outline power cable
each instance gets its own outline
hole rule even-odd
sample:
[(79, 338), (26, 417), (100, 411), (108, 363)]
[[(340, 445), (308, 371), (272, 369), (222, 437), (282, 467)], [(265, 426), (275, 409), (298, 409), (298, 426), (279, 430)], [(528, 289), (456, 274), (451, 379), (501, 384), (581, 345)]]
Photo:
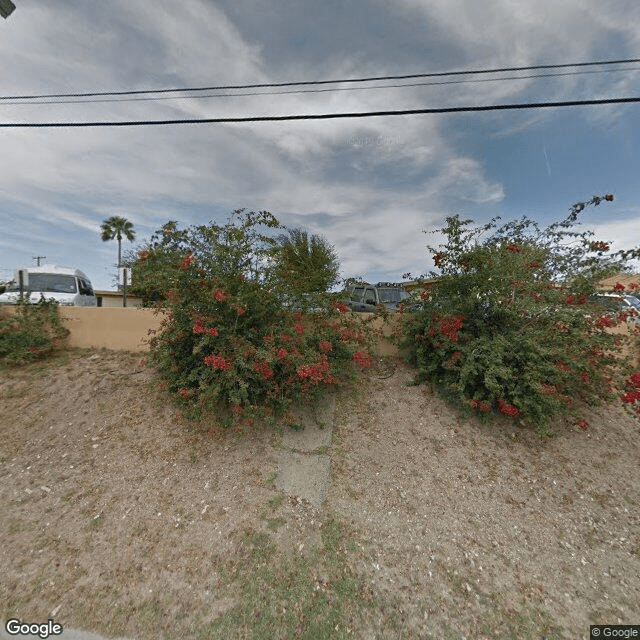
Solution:
[(640, 97), (599, 99), (572, 101), (495, 105), (464, 107), (454, 107), (366, 112), (273, 116), (184, 119), (133, 121), (56, 122), (40, 123), (0, 123), (0, 128), (49, 128), (151, 126), (186, 124), (219, 123), (263, 122), (270, 121), (313, 120), (347, 118), (360, 118), (428, 114), (476, 112), (503, 110), (553, 108), (595, 105), (633, 103), (640, 103)]
[(159, 89), (120, 91), (49, 94), (14, 96), (0, 96), (0, 100), (6, 100), (81, 97), (90, 97), (160, 93), (191, 92), (238, 89), (267, 88), (292, 86), (366, 82), (385, 80), (401, 80), (405, 79), (498, 73), (542, 69), (551, 69), (636, 63), (640, 62), (640, 58), (636, 59), (542, 65), (459, 71), (384, 76), (344, 79), (274, 83), (267, 83), (240, 85), (229, 85), (202, 87)]
[(273, 91), (214, 94), (185, 96), (162, 96), (83, 99), (61, 100), (52, 99), (25, 101), (8, 101), (0, 97), (0, 106), (8, 105), (79, 104), (142, 101), (200, 99), (226, 97), (238, 97), (272, 95), (280, 95), (350, 91), (356, 91), (395, 88), (436, 86), (472, 83), (500, 82), (502, 81), (573, 76), (578, 75), (619, 72), (640, 71), (639, 66), (628, 69), (607, 69), (546, 74), (535, 74), (520, 76), (509, 76), (497, 78), (468, 79), (432, 82), (379, 85), (364, 87), (339, 87), (320, 89), (302, 89), (287, 91)]

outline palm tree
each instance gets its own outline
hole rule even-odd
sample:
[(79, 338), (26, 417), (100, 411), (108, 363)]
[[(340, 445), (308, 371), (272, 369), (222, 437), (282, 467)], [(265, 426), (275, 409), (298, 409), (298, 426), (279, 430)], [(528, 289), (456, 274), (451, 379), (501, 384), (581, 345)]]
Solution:
[(133, 224), (124, 218), (117, 216), (113, 216), (103, 222), (101, 226), (101, 237), (104, 242), (109, 241), (115, 238), (118, 242), (118, 268), (121, 268), (121, 243), (123, 236), (132, 242), (135, 238), (135, 233), (133, 230)]

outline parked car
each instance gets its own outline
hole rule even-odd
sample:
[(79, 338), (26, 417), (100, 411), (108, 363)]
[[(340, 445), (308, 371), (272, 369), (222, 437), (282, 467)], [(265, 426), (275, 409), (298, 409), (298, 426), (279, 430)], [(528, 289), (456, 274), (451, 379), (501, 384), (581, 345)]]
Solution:
[(16, 304), (20, 297), (20, 285), (18, 272), (22, 271), (26, 280), (23, 284), (24, 299), (34, 303), (38, 302), (43, 296), (45, 300), (54, 300), (61, 305), (76, 306), (97, 306), (97, 300), (90, 280), (86, 274), (80, 270), (56, 265), (43, 265), (38, 267), (25, 268), (17, 271), (14, 279), (0, 296), (0, 304)]
[(379, 282), (374, 285), (366, 283), (351, 284), (347, 288), (347, 292), (349, 296), (347, 304), (352, 311), (361, 312), (374, 312), (379, 305), (384, 305), (389, 311), (395, 311), (400, 303), (406, 299), (410, 298), (410, 294), (399, 284), (384, 282)]

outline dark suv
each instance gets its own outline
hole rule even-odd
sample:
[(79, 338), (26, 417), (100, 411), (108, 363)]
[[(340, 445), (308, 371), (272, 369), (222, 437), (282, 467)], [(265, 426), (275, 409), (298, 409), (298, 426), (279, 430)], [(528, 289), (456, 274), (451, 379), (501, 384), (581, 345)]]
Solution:
[(401, 284), (385, 282), (379, 282), (374, 285), (366, 283), (360, 283), (349, 285), (346, 290), (349, 295), (347, 304), (352, 311), (363, 312), (374, 312), (379, 305), (383, 305), (390, 311), (395, 311), (400, 303), (410, 297), (410, 294), (405, 290)]

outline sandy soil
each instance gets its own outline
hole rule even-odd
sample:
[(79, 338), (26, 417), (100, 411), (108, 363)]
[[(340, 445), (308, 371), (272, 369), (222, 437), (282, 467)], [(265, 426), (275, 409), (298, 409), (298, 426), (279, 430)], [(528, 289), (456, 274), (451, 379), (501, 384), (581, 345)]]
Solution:
[[(591, 410), (588, 430), (557, 424), (554, 437), (544, 438), (503, 421), (489, 427), (461, 420), (425, 386), (407, 386), (412, 373), (402, 362), (392, 361), (337, 397), (331, 456), (331, 486), (327, 500), (319, 510), (274, 488), (281, 434), (271, 430), (216, 435), (184, 423), (178, 412), (163, 402), (152, 373), (140, 363), (141, 355), (103, 351), (76, 351), (58, 362), (0, 372), (0, 616), (40, 622), (50, 617), (70, 627), (141, 639), (198, 637), (193, 624), (204, 625), (232, 609), (238, 596), (229, 581), (230, 562), (241, 555), (249, 534), (264, 531), (281, 548), (303, 550), (320, 544), (322, 524), (329, 516), (343, 522), (355, 550), (347, 559), (375, 595), (395, 604), (399, 637), (450, 638), (587, 638), (590, 623), (640, 623), (639, 424), (618, 405)], [(373, 621), (366, 632), (350, 628), (351, 637), (377, 637)]]

